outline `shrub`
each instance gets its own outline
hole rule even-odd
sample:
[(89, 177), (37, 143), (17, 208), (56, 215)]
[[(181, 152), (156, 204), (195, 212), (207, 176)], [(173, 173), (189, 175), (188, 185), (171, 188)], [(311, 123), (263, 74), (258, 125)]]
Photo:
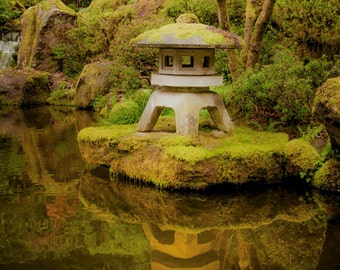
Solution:
[(129, 95), (130, 95), (135, 91), (139, 89), (149, 87), (149, 80), (151, 72), (156, 69), (158, 60), (158, 49), (135, 48), (130, 44), (130, 40), (134, 38), (143, 32), (152, 29), (157, 28), (169, 22), (164, 17), (157, 15), (152, 15), (147, 18), (126, 20), (120, 23), (118, 28), (116, 30), (115, 39), (111, 42), (109, 53), (115, 64), (113, 68), (113, 87), (114, 91)]
[(274, 64), (265, 66), (261, 69), (247, 70), (237, 81), (226, 88), (226, 101), (228, 106), (239, 116), (265, 124), (270, 120), (285, 122), (286, 125), (295, 125), (301, 122), (306, 121), (311, 117), (311, 109), (314, 97), (315, 91), (311, 84), (311, 77), (309, 79), (307, 70), (302, 61), (299, 61), (289, 50), (283, 50), (278, 55)]
[(126, 101), (119, 103), (115, 104), (112, 109), (109, 116), (108, 121), (107, 119), (108, 124), (114, 124), (118, 125), (127, 124), (131, 124), (136, 123), (139, 119), (141, 115), (140, 108), (136, 102), (132, 100), (126, 100)]
[(108, 124), (132, 124), (138, 122), (144, 110), (146, 104), (151, 94), (151, 90), (140, 90), (135, 93), (129, 98), (121, 102), (114, 105), (111, 111), (107, 121)]
[(167, 0), (162, 11), (167, 16), (175, 20), (182, 14), (187, 13), (194, 13), (198, 18), (200, 22), (204, 24), (218, 26), (217, 4), (215, 0), (188, 0), (190, 1), (182, 0)]

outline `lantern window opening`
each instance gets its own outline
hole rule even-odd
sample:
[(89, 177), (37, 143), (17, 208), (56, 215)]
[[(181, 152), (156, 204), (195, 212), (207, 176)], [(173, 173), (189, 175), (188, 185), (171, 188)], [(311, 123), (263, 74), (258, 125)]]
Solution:
[(181, 60), (181, 67), (184, 68), (194, 68), (194, 56), (188, 55), (182, 55)]
[(174, 64), (173, 61), (174, 60), (172, 55), (165, 55), (164, 58), (164, 68), (172, 68)]
[(211, 66), (211, 62), (210, 64), (211, 60), (209, 56), (204, 56), (203, 59), (202, 67), (205, 68), (210, 68)]

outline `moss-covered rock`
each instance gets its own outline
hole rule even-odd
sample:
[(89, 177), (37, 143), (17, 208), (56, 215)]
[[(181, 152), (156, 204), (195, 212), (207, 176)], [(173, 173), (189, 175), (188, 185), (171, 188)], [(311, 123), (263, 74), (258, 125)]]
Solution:
[(18, 56), (18, 63), (20, 68), (33, 68), (39, 70), (47, 71), (53, 73), (61, 69), (61, 55), (55, 55), (54, 49), (64, 46), (66, 51), (69, 42), (66, 33), (76, 26), (76, 15), (74, 11), (63, 4), (63, 2), (59, 0), (45, 0), (26, 10), (23, 15), (21, 23), (22, 27), (22, 39), (19, 47)]
[(335, 159), (331, 159), (327, 161), (323, 164), (323, 165), (315, 174), (312, 183), (313, 186), (319, 189), (324, 190), (339, 191), (340, 189), (340, 161)]
[[(85, 161), (91, 164), (100, 164), (110, 166), (113, 172), (123, 174), (133, 179), (139, 179), (162, 187), (199, 189), (222, 183), (230, 183), (239, 184), (248, 182), (269, 183), (276, 182), (283, 179), (284, 175), (283, 169), (285, 157), (282, 149), (288, 141), (288, 135), (281, 133), (274, 134), (270, 133), (256, 132), (243, 128), (238, 128), (235, 132), (219, 137), (212, 136), (212, 132), (208, 130), (200, 130), (200, 137), (190, 137), (168, 132), (135, 133), (135, 125), (127, 125), (125, 126), (97, 127), (83, 129), (78, 136), (80, 150)], [(158, 130), (156, 125), (155, 130)]]
[(318, 88), (316, 95), (314, 106), (314, 114), (321, 123), (325, 126), (327, 131), (330, 138), (331, 144), (334, 151), (338, 157), (340, 154), (340, 77), (336, 77), (327, 80), (323, 85)]
[(92, 102), (98, 97), (108, 94), (111, 86), (112, 66), (111, 68), (112, 62), (96, 62), (87, 65), (84, 67), (76, 85), (75, 105), (82, 108), (86, 108), (90, 107)]
[(51, 75), (46, 72), (37, 71), (30, 69), (21, 70), (11, 69), (7, 69), (0, 72), (0, 104), (6, 105), (17, 106), (34, 105), (38, 105), (45, 104), (48, 97), (50, 93)]
[(286, 167), (286, 174), (289, 178), (289, 176), (301, 176), (302, 178), (309, 173), (315, 171), (317, 166), (318, 161), (320, 161), (320, 155), (316, 149), (312, 145), (306, 141), (301, 139), (294, 139), (286, 144), (284, 150), (288, 163)]

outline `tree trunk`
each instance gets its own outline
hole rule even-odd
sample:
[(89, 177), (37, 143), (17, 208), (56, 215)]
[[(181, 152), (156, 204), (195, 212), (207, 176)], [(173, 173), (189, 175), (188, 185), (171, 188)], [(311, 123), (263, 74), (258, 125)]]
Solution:
[[(272, 15), (276, 0), (264, 0), (263, 7), (262, 5), (262, 10), (257, 20), (255, 25), (255, 29), (251, 39), (250, 38), (249, 47), (249, 51), (247, 55), (247, 59), (246, 68), (253, 68), (255, 65), (259, 60), (259, 56), (262, 45), (264, 34)], [(247, 4), (254, 1), (249, 0)], [(250, 17), (249, 20), (250, 22)]]
[[(219, 23), (223, 31), (230, 31), (230, 24), (229, 17), (227, 13), (227, 9), (226, 0), (217, 0), (218, 7), (218, 11)], [(239, 66), (239, 58), (238, 51), (236, 50), (228, 50), (227, 54), (228, 58), (228, 63), (230, 74), (233, 80), (236, 80), (239, 76), (238, 72)]]
[(229, 17), (227, 13), (227, 9), (226, 0), (217, 0), (218, 8), (218, 13), (219, 23), (222, 29), (222, 30), (229, 31), (230, 31), (230, 26)]
[(256, 13), (255, 8), (255, 0), (247, 0), (246, 13), (246, 18), (244, 35), (245, 47), (248, 48), (249, 48), (249, 43), (251, 39), (251, 34), (252, 36), (253, 29), (255, 22)]

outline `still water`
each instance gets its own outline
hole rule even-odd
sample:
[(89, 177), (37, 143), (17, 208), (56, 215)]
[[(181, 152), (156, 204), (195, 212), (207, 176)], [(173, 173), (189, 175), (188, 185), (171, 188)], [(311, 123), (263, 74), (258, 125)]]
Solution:
[(334, 270), (340, 268), (340, 195), (322, 193), (312, 190), (296, 190), (286, 187), (248, 189), (243, 191), (226, 189), (204, 193), (183, 193), (164, 191), (134, 183), (110, 175), (107, 169), (88, 167), (82, 160), (79, 154), (76, 137), (82, 128), (96, 124), (89, 113), (62, 108), (40, 108), (23, 110), (0, 109), (0, 269), (96, 269), (135, 270), (201, 269), (205, 270), (240, 269), (301, 269), (306, 270), (317, 269)]

